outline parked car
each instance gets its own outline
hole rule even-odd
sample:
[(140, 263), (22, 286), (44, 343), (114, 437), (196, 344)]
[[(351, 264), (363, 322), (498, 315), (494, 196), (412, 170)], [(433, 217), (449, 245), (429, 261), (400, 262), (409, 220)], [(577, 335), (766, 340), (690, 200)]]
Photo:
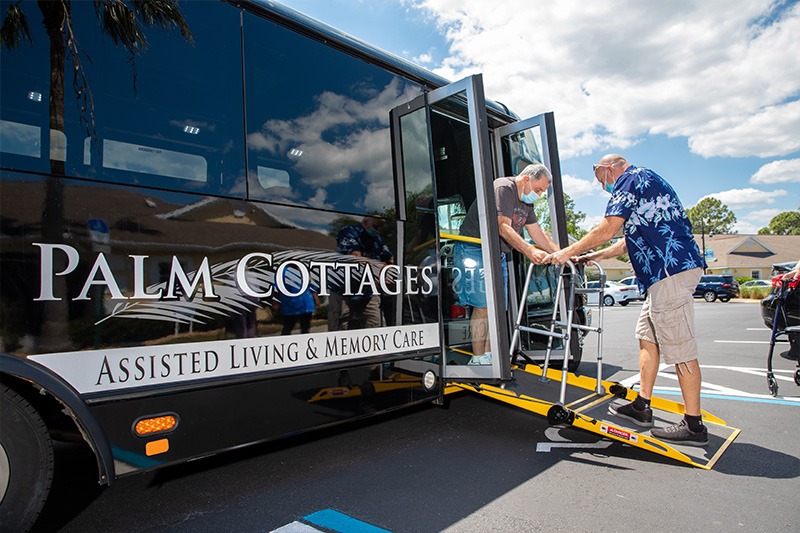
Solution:
[[(612, 281), (607, 281), (604, 287), (604, 297), (603, 301), (605, 306), (613, 306), (616, 302), (623, 306), (627, 305), (631, 301), (639, 299), (639, 287), (626, 285)], [(598, 305), (599, 299), (599, 293), (591, 293), (587, 295), (587, 305)], [(599, 288), (600, 281), (587, 282), (587, 288)]]
[[(796, 263), (773, 264), (773, 274), (777, 274), (772, 278), (772, 293), (761, 301), (761, 311), (763, 322), (768, 328), (772, 329), (775, 316), (777, 300), (781, 290), (781, 275), (791, 270)], [(788, 283), (783, 307), (785, 313), (778, 317), (778, 327), (782, 329), (788, 326), (800, 326), (800, 280), (796, 279)], [(790, 346), (788, 357), (795, 360), (800, 356), (800, 335), (794, 334), (788, 334)]]
[(764, 280), (751, 280), (740, 284), (740, 288), (751, 287), (755, 288), (762, 287), (771, 287), (772, 285), (770, 281)]
[(728, 302), (731, 298), (738, 297), (739, 293), (739, 284), (732, 275), (703, 275), (695, 289), (694, 296), (696, 299), (701, 297), (708, 302), (713, 302), (718, 299), (722, 302)]
[(637, 294), (637, 299), (644, 300), (646, 297), (646, 290), (643, 294), (639, 287), (638, 282), (636, 276), (630, 276), (620, 280), (619, 283), (629, 286), (635, 287)]

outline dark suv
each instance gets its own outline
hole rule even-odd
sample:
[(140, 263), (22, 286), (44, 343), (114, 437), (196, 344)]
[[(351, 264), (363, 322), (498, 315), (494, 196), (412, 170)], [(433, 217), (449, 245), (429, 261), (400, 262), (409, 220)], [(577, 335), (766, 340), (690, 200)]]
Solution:
[(722, 302), (726, 302), (739, 295), (739, 287), (738, 283), (732, 275), (703, 275), (695, 289), (694, 296), (696, 298), (702, 297), (706, 302), (713, 302), (718, 299)]

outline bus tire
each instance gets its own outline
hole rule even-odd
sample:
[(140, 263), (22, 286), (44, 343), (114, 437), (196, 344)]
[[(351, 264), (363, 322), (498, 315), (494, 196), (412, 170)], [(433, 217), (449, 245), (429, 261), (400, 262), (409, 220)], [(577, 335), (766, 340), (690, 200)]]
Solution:
[(26, 531), (31, 527), (41, 511), (50, 490), (54, 468), (54, 458), (52, 440), (40, 415), (27, 400), (13, 390), (0, 383), (0, 417), (3, 426), (0, 435), (0, 531)]

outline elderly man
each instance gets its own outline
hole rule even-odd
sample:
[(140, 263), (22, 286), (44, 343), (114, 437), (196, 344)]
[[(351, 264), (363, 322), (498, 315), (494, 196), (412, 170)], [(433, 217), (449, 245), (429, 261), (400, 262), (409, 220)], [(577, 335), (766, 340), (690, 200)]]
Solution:
[[(500, 262), (507, 301), (508, 274), (506, 256), (513, 248), (524, 254), (534, 263), (540, 264), (547, 254), (527, 242), (521, 235), (524, 227), (537, 245), (550, 253), (559, 249), (538, 223), (534, 210), (534, 202), (550, 185), (551, 175), (547, 168), (540, 164), (531, 164), (524, 168), (520, 174), (514, 177), (502, 177), (494, 181), (494, 191), (501, 245)], [(483, 278), (483, 259), (480, 245), (458, 241), (454, 247), (454, 261), (460, 277), (454, 285), (461, 305), (472, 307), (470, 322), (472, 338), (472, 356), (469, 365), (491, 365), (491, 352), (486, 352), (489, 346), (488, 315), (485, 288)], [(466, 214), (460, 229), (461, 236), (480, 238), (479, 217), (477, 206), (474, 202)]]
[(651, 429), (652, 436), (674, 443), (701, 446), (708, 442), (707, 428), (702, 424), (700, 402), (701, 372), (697, 358), (694, 323), (693, 292), (706, 265), (691, 232), (691, 224), (676, 193), (664, 179), (649, 169), (632, 165), (619, 155), (610, 154), (603, 157), (593, 168), (597, 180), (611, 196), (602, 222), (578, 242), (547, 257), (546, 261), (559, 264), (578, 259), (578, 255), (609, 241), (622, 227), (625, 237), (606, 249), (583, 256), (581, 260), (598, 260), (617, 256), (627, 251), (641, 288), (648, 292), (636, 328), (636, 336), (639, 340), (641, 381), (638, 397), (631, 403), (610, 407), (611, 413), (643, 427), (653, 427), (653, 420), (650, 401), (661, 358), (675, 366), (685, 406), (685, 416), (678, 425)]

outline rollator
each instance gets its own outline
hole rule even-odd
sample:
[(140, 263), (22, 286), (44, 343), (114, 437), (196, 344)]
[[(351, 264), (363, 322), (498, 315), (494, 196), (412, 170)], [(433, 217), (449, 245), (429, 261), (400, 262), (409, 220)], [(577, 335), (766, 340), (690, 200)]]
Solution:
[[(800, 335), (800, 326), (788, 326), (788, 319), (786, 311), (786, 297), (790, 281), (781, 278), (779, 292), (775, 299), (776, 302), (771, 334), (769, 351), (767, 359), (767, 381), (769, 390), (772, 396), (776, 397), (778, 394), (778, 384), (774, 374), (772, 363), (776, 340), (783, 335), (795, 334)], [(794, 373), (794, 381), (800, 387), (800, 358)]]

